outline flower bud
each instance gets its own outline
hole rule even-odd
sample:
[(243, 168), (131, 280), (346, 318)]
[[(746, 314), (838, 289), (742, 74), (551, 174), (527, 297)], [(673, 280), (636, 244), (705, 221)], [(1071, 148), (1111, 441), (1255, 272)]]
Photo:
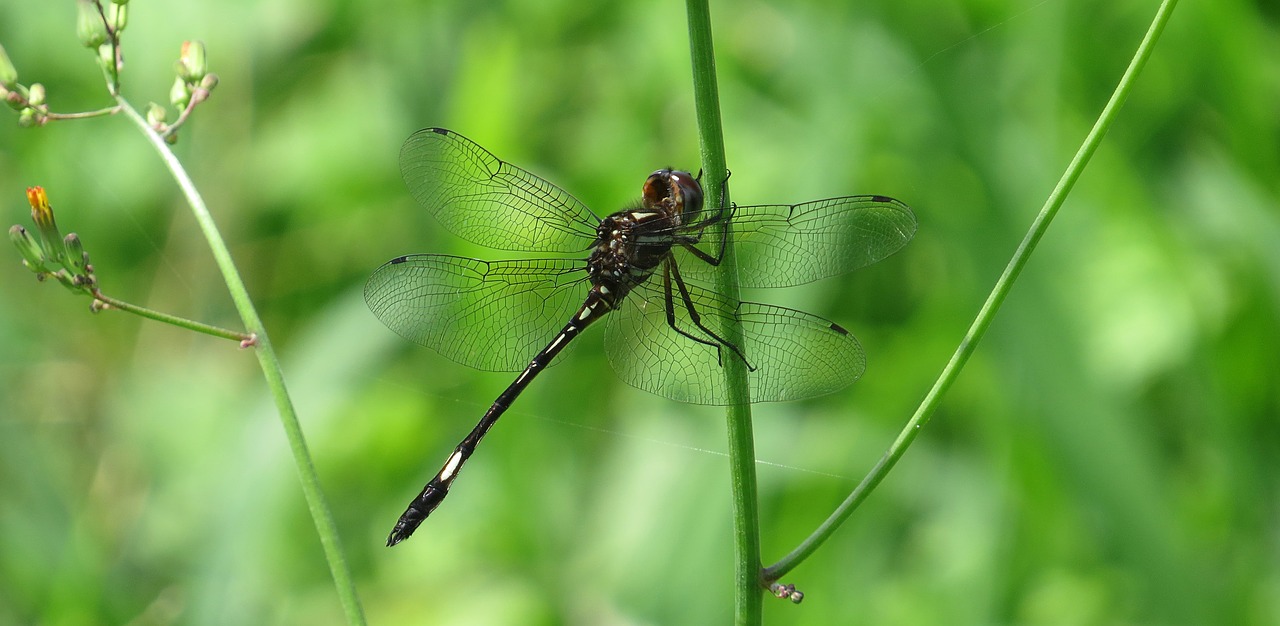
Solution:
[(73, 233), (69, 233), (63, 240), (63, 244), (69, 269), (77, 275), (86, 273), (86, 269), (88, 264), (88, 256), (77, 234)]
[(169, 96), (171, 104), (176, 108), (181, 109), (185, 109), (191, 98), (191, 91), (187, 83), (181, 76), (175, 78), (175, 81), (171, 88)]
[(35, 83), (29, 87), (27, 99), (29, 106), (37, 107), (45, 104), (46, 100), (46, 90), (42, 83)]
[(192, 91), (192, 97), (198, 104), (208, 98), (212, 89), (218, 85), (218, 78), (216, 74), (210, 73), (204, 76)]
[(16, 85), (16, 89), (7, 91), (5, 95), (5, 101), (8, 106), (15, 111), (21, 111), (26, 108), (26, 104), (24, 95), (27, 91), (25, 87), (21, 85)]
[(109, 92), (113, 95), (118, 95), (119, 77), (120, 71), (123, 70), (123, 57), (118, 55), (118, 49), (110, 42), (106, 42), (98, 47), (98, 55), (97, 62), (106, 79)]
[(125, 3), (113, 3), (108, 5), (106, 15), (114, 30), (117, 34), (123, 31), (127, 25), (128, 15), (127, 7)]
[(1, 44), (0, 44), (0, 86), (7, 90), (12, 90), (16, 84), (18, 75), (15, 67)]
[(182, 44), (180, 58), (177, 64), (177, 75), (189, 83), (195, 83), (201, 80), (207, 72), (207, 64), (204, 44), (199, 41), (187, 41)]
[(25, 266), (38, 274), (42, 274), (48, 272), (44, 250), (36, 240), (26, 229), (19, 225), (14, 225), (9, 230), (10, 239), (23, 257)]
[(104, 70), (113, 71), (116, 65), (116, 51), (110, 43), (103, 43), (98, 48), (99, 57), (98, 60)]
[(43, 187), (36, 186), (27, 188), (27, 196), (32, 209), (32, 217), (42, 237), (44, 250), (50, 260), (61, 262), (63, 247), (61, 243), (62, 238), (55, 221), (54, 215)]
[(157, 129), (163, 126), (167, 116), (167, 112), (165, 108), (157, 103), (151, 102), (147, 108), (146, 119), (149, 125)]
[(28, 108), (23, 108), (19, 114), (18, 123), (20, 127), (29, 128), (38, 125), (39, 122), (34, 109)]
[(108, 33), (96, 6), (87, 0), (80, 0), (77, 4), (78, 8), (77, 19), (77, 35), (81, 43), (88, 48), (96, 48), (108, 40)]

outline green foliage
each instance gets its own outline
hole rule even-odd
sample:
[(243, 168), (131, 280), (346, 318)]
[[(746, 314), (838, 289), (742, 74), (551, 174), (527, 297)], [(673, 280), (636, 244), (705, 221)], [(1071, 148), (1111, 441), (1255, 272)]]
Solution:
[[(397, 177), (396, 153), (405, 136), (424, 125), (448, 126), (570, 190), (601, 213), (637, 197), (644, 175), (660, 165), (699, 166), (682, 7), (649, 3), (202, 3), (185, 0), (131, 8), (122, 93), (140, 103), (169, 94), (173, 53), (185, 39), (203, 39), (219, 89), (184, 128), (176, 148), (203, 190), (272, 332), (372, 623), (725, 623), (730, 612), (732, 568), (727, 474), (720, 412), (650, 397), (615, 380), (591, 332), (531, 389), (490, 436), (449, 500), (408, 543), (389, 551), (381, 543), (403, 506), (511, 377), (474, 372), (400, 341), (364, 310), (359, 290), (371, 270), (398, 253), (435, 252), (493, 256), (443, 232), (417, 211)], [(805, 605), (766, 601), (766, 620), (793, 623), (1273, 623), (1280, 620), (1277, 494), (1280, 242), (1277, 16), (1251, 4), (1184, 3), (1100, 150), (937, 416), (879, 491), (819, 553), (787, 578), (806, 592)], [(816, 401), (755, 407), (764, 559), (771, 562), (810, 532), (876, 459), (932, 381), (1112, 89), (1156, 7), (1154, 3), (759, 3), (712, 8), (728, 158), (735, 202), (790, 202), (851, 193), (889, 193), (910, 203), (922, 224), (915, 242), (892, 259), (838, 280), (746, 296), (823, 314), (858, 334), (869, 354), (868, 372), (853, 389)], [(0, 623), (340, 623), (342, 619), (267, 392), (251, 356), (228, 342), (117, 314), (88, 315), (84, 300), (35, 283), (12, 251), (0, 274)], [(26, 219), (25, 187), (40, 184), (56, 196), (59, 224), (92, 242), (97, 276), (115, 296), (224, 327), (239, 319), (176, 188), (127, 120), (109, 117), (21, 129), (0, 117), (0, 202), (14, 224)], [(77, 41), (74, 3), (0, 4), (0, 40), (24, 83), (42, 82), (54, 111), (109, 107), (96, 64)]]

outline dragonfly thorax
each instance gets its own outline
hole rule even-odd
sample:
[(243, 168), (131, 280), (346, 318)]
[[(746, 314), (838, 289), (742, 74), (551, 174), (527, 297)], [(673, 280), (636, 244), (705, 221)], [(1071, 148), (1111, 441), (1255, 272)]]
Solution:
[(596, 291), (612, 308), (635, 286), (645, 281), (670, 253), (686, 214), (702, 210), (702, 189), (695, 178), (687, 172), (662, 169), (650, 174), (643, 187), (642, 207), (617, 212), (603, 219), (596, 229), (596, 235), (587, 264), (588, 275)]
[(602, 294), (612, 307), (635, 286), (645, 281), (669, 253), (674, 242), (672, 226), (679, 223), (678, 217), (667, 212), (638, 209), (618, 212), (603, 219), (597, 229), (597, 237), (587, 262), (588, 276), (594, 286), (605, 287)]

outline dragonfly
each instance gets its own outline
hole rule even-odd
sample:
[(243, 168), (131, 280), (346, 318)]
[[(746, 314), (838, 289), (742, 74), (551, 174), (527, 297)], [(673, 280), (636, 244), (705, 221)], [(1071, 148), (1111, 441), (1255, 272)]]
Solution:
[[(727, 246), (734, 245), (738, 278), (741, 287), (782, 287), (808, 283), (866, 266), (899, 251), (915, 235), (916, 219), (905, 203), (880, 195), (847, 196), (797, 204), (707, 207), (700, 181), (687, 171), (660, 168), (645, 179), (639, 203), (601, 218), (563, 189), (498, 157), (455, 131), (428, 127), (409, 136), (400, 153), (401, 174), (415, 201), (449, 232), (472, 242), (499, 250), (563, 255), (559, 257), (490, 261), (440, 254), (414, 254), (393, 258), (371, 274), (363, 292), (370, 310), (392, 331), (459, 363), (485, 371), (520, 371), (398, 519), (386, 542), (391, 547), (408, 538), (441, 503), (479, 443), (536, 376), (587, 327), (605, 317), (604, 346), (610, 364), (621, 379), (640, 389), (690, 404), (729, 405), (727, 382), (719, 372), (725, 359), (741, 359), (747, 367), (752, 402), (795, 400), (831, 393), (853, 383), (865, 370), (865, 352), (855, 337), (837, 323), (803, 312), (762, 303), (733, 301), (709, 287)], [(741, 328), (741, 343), (726, 341), (731, 326)]]

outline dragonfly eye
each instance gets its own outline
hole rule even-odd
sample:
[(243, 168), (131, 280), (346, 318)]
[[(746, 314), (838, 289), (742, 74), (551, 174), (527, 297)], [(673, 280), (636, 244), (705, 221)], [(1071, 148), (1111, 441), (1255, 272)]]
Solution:
[(671, 170), (665, 169), (661, 169), (654, 172), (648, 177), (643, 186), (643, 203), (646, 208), (655, 209), (663, 206), (665, 199), (669, 198)]
[(647, 208), (674, 208), (683, 213), (695, 213), (701, 211), (703, 200), (703, 192), (699, 183), (689, 172), (665, 169), (653, 172), (646, 181), (643, 188), (644, 203)]
[(702, 210), (703, 200), (703, 191), (698, 181), (688, 172), (676, 171), (671, 173), (672, 187), (678, 190), (680, 200), (682, 201), (684, 214), (697, 213)]

